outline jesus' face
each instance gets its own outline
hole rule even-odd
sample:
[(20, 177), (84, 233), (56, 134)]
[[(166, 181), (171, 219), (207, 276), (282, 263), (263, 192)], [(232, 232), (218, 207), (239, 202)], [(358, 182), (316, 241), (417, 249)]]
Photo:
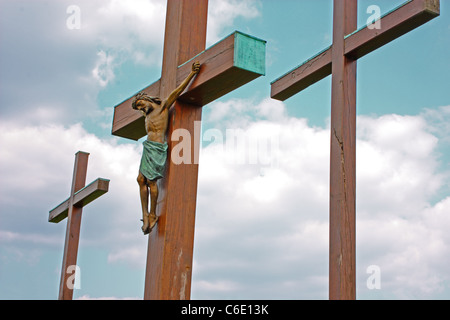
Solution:
[(149, 114), (151, 112), (155, 109), (156, 104), (146, 100), (137, 100), (135, 104), (135, 109), (141, 112), (145, 115)]

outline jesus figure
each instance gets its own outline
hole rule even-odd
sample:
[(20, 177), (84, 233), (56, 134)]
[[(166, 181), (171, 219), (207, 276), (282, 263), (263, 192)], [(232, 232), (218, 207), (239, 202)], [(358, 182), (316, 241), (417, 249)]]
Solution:
[[(192, 66), (192, 70), (185, 80), (163, 101), (159, 98), (150, 96), (142, 92), (137, 94), (132, 103), (132, 108), (143, 113), (145, 117), (145, 127), (147, 134), (147, 140), (143, 142), (144, 147), (137, 180), (139, 185), (141, 202), (143, 217), (143, 223), (142, 230), (144, 235), (149, 234), (156, 224), (158, 220), (156, 213), (156, 208), (158, 196), (158, 191), (157, 180), (162, 178), (164, 174), (168, 145), (166, 141), (166, 132), (168, 128), (169, 114), (169, 110), (172, 105), (188, 85), (195, 75), (199, 73), (200, 67), (200, 62), (195, 62)], [(149, 192), (151, 200), (150, 213), (148, 209)]]

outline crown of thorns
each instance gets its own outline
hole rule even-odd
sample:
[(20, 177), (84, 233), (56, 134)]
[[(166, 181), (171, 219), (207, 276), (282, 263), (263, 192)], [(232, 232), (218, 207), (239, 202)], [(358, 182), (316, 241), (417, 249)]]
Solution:
[(133, 101), (132, 104), (132, 108), (135, 109), (136, 109), (136, 102), (140, 100), (143, 100), (151, 102), (158, 104), (161, 104), (161, 99), (157, 97), (152, 97), (142, 91), (135, 96)]

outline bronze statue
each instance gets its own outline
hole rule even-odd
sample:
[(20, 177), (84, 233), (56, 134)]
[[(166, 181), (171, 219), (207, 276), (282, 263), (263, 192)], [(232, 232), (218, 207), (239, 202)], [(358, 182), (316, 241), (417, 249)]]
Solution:
[[(145, 235), (151, 232), (158, 220), (156, 213), (156, 209), (158, 194), (157, 180), (163, 177), (166, 163), (168, 145), (166, 141), (166, 132), (168, 128), (169, 114), (169, 110), (172, 105), (188, 85), (195, 75), (199, 73), (200, 67), (200, 62), (195, 62), (192, 66), (192, 71), (184, 81), (163, 101), (156, 97), (151, 97), (142, 92), (137, 94), (132, 103), (132, 108), (142, 112), (145, 117), (145, 126), (147, 134), (147, 140), (143, 142), (144, 147), (137, 180), (140, 190), (140, 194), (143, 216), (143, 223), (142, 230)], [(149, 189), (150, 191), (151, 205), (149, 213), (148, 211)]]

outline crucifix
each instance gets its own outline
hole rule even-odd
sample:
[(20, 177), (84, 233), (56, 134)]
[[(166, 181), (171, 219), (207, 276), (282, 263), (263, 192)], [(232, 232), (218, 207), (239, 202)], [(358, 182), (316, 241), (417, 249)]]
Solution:
[(355, 240), (355, 192), (356, 126), (356, 63), (358, 59), (440, 15), (440, 0), (410, 0), (382, 17), (376, 24), (379, 28), (369, 25), (356, 31), (357, 27), (357, 0), (334, 0), (333, 27), (333, 43), (330, 47), (271, 83), (271, 98), (283, 101), (329, 75), (332, 74), (331, 131), (330, 176), (330, 203), (329, 298), (333, 300), (338, 299), (356, 299)]
[(78, 151), (75, 156), (75, 160), (71, 190), (69, 198), (60, 204), (49, 212), (49, 222), (58, 223), (67, 217), (67, 224), (65, 242), (59, 292), (59, 300), (72, 300), (73, 296), (73, 283), (70, 282), (73, 277), (72, 268), (76, 266), (80, 231), (82, 211), (84, 206), (88, 204), (107, 192), (108, 192), (109, 180), (99, 178), (87, 186), (85, 186), (89, 153)]
[[(208, 0), (167, 0), (167, 7), (162, 72), (161, 78), (141, 91), (148, 96), (166, 98), (185, 80), (192, 71), (192, 61), (200, 62), (200, 71), (170, 109), (167, 133), (168, 153), (164, 177), (157, 181), (159, 191), (156, 212), (159, 221), (149, 234), (144, 295), (144, 299), (182, 300), (190, 299), (190, 295), (198, 172), (198, 162), (200, 139), (200, 129), (198, 124), (201, 120), (202, 107), (235, 89), (265, 74), (265, 41), (250, 36), (239, 32), (235, 32), (205, 51), (208, 4)], [(144, 117), (141, 112), (132, 109), (132, 104), (137, 101), (131, 97), (115, 107), (111, 134), (130, 139), (138, 140), (147, 134)], [(175, 164), (171, 159), (171, 151), (176, 144), (171, 138), (173, 132), (178, 129), (184, 129), (190, 133), (191, 159), (190, 163)]]

